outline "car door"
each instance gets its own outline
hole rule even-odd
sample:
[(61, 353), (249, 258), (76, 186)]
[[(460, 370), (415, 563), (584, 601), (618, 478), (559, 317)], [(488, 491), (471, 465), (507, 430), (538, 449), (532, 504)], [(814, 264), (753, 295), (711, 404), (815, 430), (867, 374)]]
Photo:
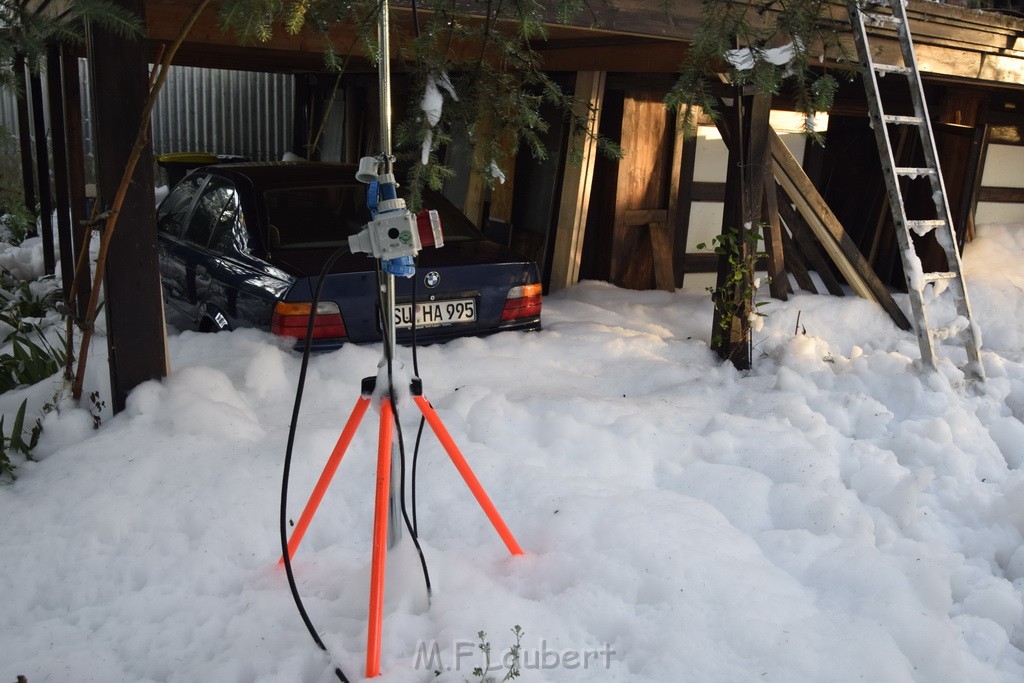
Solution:
[(251, 226), (256, 223), (247, 223), (237, 192), (229, 201), (215, 226), (209, 245), (209, 258), (205, 275), (208, 281), (199, 305), (200, 318), (209, 321), (213, 329), (243, 327), (269, 328), (275, 304), (295, 279), (257, 257), (252, 248), (254, 241)]
[(191, 174), (181, 181), (161, 203), (157, 211), (159, 254), (159, 266), (164, 299), (166, 304), (165, 311), (169, 322), (176, 327), (187, 328), (194, 326), (194, 304), (190, 300), (194, 287), (190, 284), (189, 261), (190, 250), (185, 242), (183, 236), (196, 200), (207, 178), (205, 174)]
[(222, 276), (224, 270), (221, 263), (222, 254), (213, 248), (214, 234), (225, 234), (239, 217), (239, 197), (238, 192), (231, 181), (217, 175), (210, 175), (197, 200), (184, 231), (183, 244), (188, 251), (185, 267), (185, 283), (190, 309), (196, 322), (202, 326), (209, 322), (215, 322), (218, 328), (227, 327), (206, 310), (206, 302), (216, 272)]
[[(224, 178), (210, 174), (192, 174), (180, 183), (194, 184), (193, 197), (189, 205), (187, 223), (178, 235), (173, 235), (169, 224), (165, 253), (162, 260), (166, 263), (168, 299), (189, 324), (180, 326), (194, 327), (201, 321), (200, 304), (204, 299), (211, 282), (211, 272), (217, 269), (217, 254), (211, 251), (209, 244), (218, 225), (232, 222), (238, 211), (237, 194), (231, 182)], [(167, 223), (171, 222), (171, 213), (181, 215), (184, 196), (166, 211)]]

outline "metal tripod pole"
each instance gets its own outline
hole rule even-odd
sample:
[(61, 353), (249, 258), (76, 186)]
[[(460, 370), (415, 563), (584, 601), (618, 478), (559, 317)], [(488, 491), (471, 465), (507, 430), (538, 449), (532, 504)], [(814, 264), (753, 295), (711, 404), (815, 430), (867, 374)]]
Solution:
[[(391, 127), (390, 60), (390, 28), (388, 0), (382, 0), (378, 28), (378, 66), (382, 170), (383, 174), (393, 174), (392, 133)], [(394, 319), (395, 301), (395, 277), (382, 269), (382, 321), (385, 358), (394, 363), (397, 333)], [(389, 495), (388, 534), (388, 547), (392, 548), (400, 541), (402, 534), (400, 495), (401, 487), (392, 485)], [(392, 444), (392, 482), (398, 482), (400, 473), (400, 452), (398, 442)], [(389, 396), (392, 389), (390, 384), (387, 388)]]

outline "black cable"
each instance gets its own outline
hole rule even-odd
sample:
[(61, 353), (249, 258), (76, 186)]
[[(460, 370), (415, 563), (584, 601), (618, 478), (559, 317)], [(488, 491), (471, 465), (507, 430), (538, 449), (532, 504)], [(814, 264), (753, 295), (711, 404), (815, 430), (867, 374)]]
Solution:
[[(312, 337), (317, 308), (322, 292), (327, 273), (341, 255), (349, 250), (346, 245), (335, 251), (327, 261), (322, 270), (312, 299), (310, 316), (301, 363), (299, 376), (286, 448), (283, 470), (280, 515), (280, 531), (283, 561), (291, 593), (296, 606), (305, 625), (316, 644), (330, 657), (330, 653), (317, 632), (305, 609), (295, 581), (288, 545), (287, 522), (287, 500), (290, 469), (297, 426), (312, 342)], [(335, 675), (344, 683), (350, 683), (339, 665), (335, 665)]]
[[(425, 423), (425, 417), (421, 415), (412, 457), (411, 490), (412, 520), (413, 533), (418, 535), (417, 481), (418, 455)], [(414, 375), (419, 378), (418, 357), (418, 343), (415, 310), (417, 295), (417, 280), (414, 276), (412, 284), (412, 337), (411, 341)], [(418, 255), (415, 261), (415, 265), (418, 270)]]
[(425, 418), (421, 416), (415, 442), (412, 462), (411, 491), (412, 519), (412, 526), (414, 533), (418, 533), (417, 504), (416, 486), (417, 478), (418, 455), (422, 436), (425, 424)]
[[(389, 343), (385, 340), (385, 357), (387, 366), (389, 389), (389, 399), (393, 412), (399, 450), (399, 508), (405, 525), (415, 546), (420, 562), (428, 597), (432, 596), (432, 588), (427, 563), (419, 541), (417, 531), (409, 516), (406, 504), (405, 488), (406, 474), (406, 457), (403, 434), (393, 379), (393, 365), (392, 350)], [(381, 285), (381, 273), (378, 260), (377, 274), (383, 325), (385, 334), (387, 325), (383, 319), (387, 306), (383, 299), (384, 289)], [(411, 307), (413, 337), (415, 341), (415, 295)], [(413, 285), (415, 287), (415, 278)]]

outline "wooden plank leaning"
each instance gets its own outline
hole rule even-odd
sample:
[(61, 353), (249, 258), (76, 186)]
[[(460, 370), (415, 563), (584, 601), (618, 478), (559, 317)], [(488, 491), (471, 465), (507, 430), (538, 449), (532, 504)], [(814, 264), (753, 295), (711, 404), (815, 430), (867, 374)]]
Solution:
[(879, 303), (901, 329), (911, 330), (911, 324), (836, 217), (779, 136), (772, 129), (769, 134), (776, 175), (778, 181), (849, 284), (860, 297)]

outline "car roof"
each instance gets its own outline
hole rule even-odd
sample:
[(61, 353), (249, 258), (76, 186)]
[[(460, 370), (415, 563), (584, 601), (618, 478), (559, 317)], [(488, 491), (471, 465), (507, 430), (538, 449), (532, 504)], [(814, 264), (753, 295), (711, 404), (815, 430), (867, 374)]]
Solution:
[(296, 185), (303, 185), (319, 181), (356, 183), (355, 175), (357, 168), (354, 164), (340, 164), (320, 162), (296, 161), (274, 161), (272, 162), (249, 162), (222, 164), (207, 166), (203, 170), (226, 176), (243, 176), (249, 179), (253, 185), (260, 187), (282, 187)]

